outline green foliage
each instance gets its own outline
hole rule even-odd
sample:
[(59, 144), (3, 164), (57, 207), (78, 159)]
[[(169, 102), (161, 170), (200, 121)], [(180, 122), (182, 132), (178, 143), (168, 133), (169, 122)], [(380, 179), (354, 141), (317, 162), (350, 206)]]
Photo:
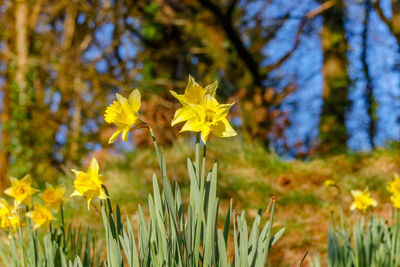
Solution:
[[(328, 267), (396, 267), (400, 266), (400, 213), (396, 211), (396, 215), (390, 224), (382, 219), (372, 214), (366, 225), (364, 217), (356, 221), (351, 232), (346, 229), (343, 222), (338, 226), (331, 225), (328, 234)], [(318, 257), (314, 257), (313, 261), (311, 264), (312, 267), (317, 267), (321, 266)]]
[[(213, 169), (206, 173), (205, 161), (205, 147), (203, 157), (200, 156), (200, 144), (196, 143), (196, 158), (194, 162), (188, 159), (187, 165), (190, 181), (189, 203), (185, 206), (179, 185), (176, 183), (172, 186), (167, 176), (164, 156), (159, 153), (157, 145), (155, 146), (161, 172), (163, 189), (161, 191), (155, 173), (153, 177), (153, 194), (148, 195), (147, 207), (150, 216), (148, 220), (141, 206), (136, 214), (138, 234), (136, 239), (129, 218), (123, 227), (118, 206), (114, 215), (110, 201), (103, 201), (102, 214), (106, 234), (107, 260), (107, 266), (118, 267), (123, 263), (124, 254), (129, 267), (130, 266), (265, 266), (268, 258), (268, 253), (271, 247), (280, 237), (284, 233), (284, 228), (279, 230), (274, 236), (272, 232), (272, 227), (275, 205), (273, 201), (269, 220), (262, 224), (262, 211), (259, 211), (252, 224), (250, 233), (244, 211), (238, 216), (232, 208), (232, 201), (227, 211), (223, 228), (218, 230), (219, 199), (217, 195), (217, 163), (213, 164)], [(229, 244), (234, 248), (233, 263), (228, 259)], [(233, 229), (233, 242), (228, 242), (229, 234)]]
[(39, 234), (37, 230), (33, 230), (31, 221), (27, 220), (26, 227), (20, 228), (14, 233), (10, 233), (8, 239), (0, 241), (0, 261), (4, 266), (17, 267), (42, 267), (40, 266), (56, 267), (60, 266), (65, 267), (89, 267), (101, 265), (100, 256), (101, 250), (97, 250), (95, 244), (95, 240), (91, 235), (89, 229), (85, 232), (80, 229), (75, 230), (70, 227), (64, 232), (63, 225), (59, 228), (54, 229), (50, 227), (49, 231), (44, 235)]

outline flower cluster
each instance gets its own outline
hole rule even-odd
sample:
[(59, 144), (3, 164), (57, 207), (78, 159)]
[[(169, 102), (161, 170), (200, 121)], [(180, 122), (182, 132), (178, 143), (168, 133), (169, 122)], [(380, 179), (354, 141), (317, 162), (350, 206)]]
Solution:
[(400, 178), (396, 173), (394, 176), (394, 179), (388, 184), (387, 189), (391, 194), (391, 201), (393, 205), (394, 208), (399, 209), (400, 209)]
[[(365, 212), (371, 208), (376, 207), (378, 203), (375, 199), (371, 197), (371, 196), (369, 191), (367, 187), (364, 191), (356, 190), (352, 190), (351, 193), (354, 200), (350, 207), (351, 210), (358, 210), (362, 212)], [(400, 177), (395, 173), (393, 180), (387, 185), (386, 189), (391, 195), (390, 199), (395, 209), (400, 209)], [(329, 179), (324, 182), (325, 187), (338, 187), (340, 191), (340, 189), (335, 181)]]
[[(206, 144), (210, 134), (220, 137), (229, 137), (237, 134), (226, 118), (230, 108), (235, 103), (227, 104), (221, 104), (216, 100), (215, 96), (218, 85), (217, 81), (203, 88), (196, 82), (192, 76), (189, 76), (189, 81), (186, 87), (184, 94), (180, 95), (173, 91), (170, 93), (181, 102), (182, 107), (177, 110), (171, 124), (173, 126), (179, 123), (186, 122), (182, 128), (181, 132), (187, 131), (200, 132), (202, 141)], [(139, 111), (141, 104), (141, 95), (138, 89), (134, 89), (127, 98), (119, 94), (116, 94), (116, 100), (106, 108), (104, 115), (104, 120), (108, 123), (113, 124), (118, 127), (108, 140), (109, 145), (113, 143), (122, 132), (122, 141), (127, 141), (129, 132), (148, 125), (139, 118)], [(103, 201), (107, 197), (101, 177), (97, 160), (93, 157), (88, 168), (87, 172), (71, 169), (75, 176), (74, 186), (75, 190), (71, 196), (81, 196), (86, 197), (88, 204), (88, 209), (90, 209), (90, 204), (95, 196)]]
[(31, 176), (27, 175), (19, 180), (12, 177), (10, 179), (11, 183), (11, 187), (5, 190), (5, 193), (14, 199), (14, 205), (10, 205), (5, 199), (1, 198), (0, 201), (0, 228), (6, 229), (10, 228), (16, 230), (21, 224), (19, 209), (21, 205), (26, 205), (27, 209), (31, 208), (33, 203), (33, 210), (26, 212), (25, 216), (31, 218), (35, 228), (48, 225), (51, 221), (55, 219), (51, 211), (57, 211), (66, 200), (64, 196), (65, 190), (64, 184), (54, 188), (51, 184), (46, 184), (46, 189), (39, 195), (42, 200), (43, 204), (32, 200), (33, 195), (37, 193), (39, 190), (32, 187), (32, 181)]
[(178, 94), (172, 90), (171, 93), (175, 98), (179, 100), (182, 105), (182, 107), (176, 111), (171, 124), (173, 126), (179, 123), (185, 122), (180, 132), (189, 131), (201, 133), (201, 140), (206, 143), (210, 134), (212, 134), (218, 137), (229, 137), (237, 135), (236, 131), (232, 127), (226, 117), (230, 109), (234, 103), (228, 104), (221, 104), (216, 100), (215, 96), (218, 85), (217, 81), (209, 85), (204, 88), (195, 81), (193, 77), (189, 76), (189, 81), (186, 87), (184, 94)]

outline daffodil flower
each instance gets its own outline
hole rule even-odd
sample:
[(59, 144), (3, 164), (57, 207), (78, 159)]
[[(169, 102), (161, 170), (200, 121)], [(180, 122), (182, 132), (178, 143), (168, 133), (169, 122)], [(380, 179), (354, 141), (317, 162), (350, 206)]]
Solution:
[(226, 118), (230, 108), (235, 103), (229, 104), (219, 104), (213, 96), (209, 95), (205, 95), (201, 101), (198, 105), (189, 105), (195, 115), (185, 123), (180, 132), (188, 131), (201, 132), (201, 138), (204, 143), (206, 143), (210, 134), (212, 134), (218, 137), (229, 137), (237, 135), (236, 131), (232, 128), (229, 122)]
[(394, 208), (396, 209), (400, 209), (400, 193), (396, 193), (391, 196), (391, 201), (392, 203)]
[(65, 201), (66, 200), (64, 196), (65, 192), (65, 187), (64, 185), (60, 185), (54, 188), (53, 186), (47, 183), (46, 184), (46, 188), (42, 193), (41, 195), (40, 195), (42, 199), (50, 208), (54, 210), (58, 210), (60, 207)]
[(5, 190), (4, 193), (14, 198), (17, 202), (19, 204), (23, 203), (29, 206), (31, 203), (32, 195), (38, 191), (38, 190), (34, 188), (31, 185), (32, 181), (31, 176), (27, 175), (20, 180), (17, 179), (12, 177), (10, 178), (11, 182), (11, 187)]
[(93, 157), (89, 165), (87, 172), (84, 172), (73, 169), (72, 170), (76, 177), (74, 184), (75, 191), (70, 196), (83, 196), (87, 198), (88, 202), (88, 209), (90, 209), (90, 204), (94, 196), (96, 196), (101, 199), (108, 199), (102, 187), (103, 183), (101, 179), (101, 175), (99, 173), (99, 166), (97, 160)]
[(210, 84), (205, 87), (200, 86), (190, 74), (189, 76), (189, 80), (185, 90), (184, 94), (178, 94), (174, 91), (169, 91), (175, 98), (179, 100), (182, 105), (183, 106), (176, 111), (174, 117), (171, 123), (171, 127), (179, 123), (186, 121), (190, 119), (195, 115), (189, 105), (194, 104), (200, 104), (200, 103), (205, 95), (211, 95), (215, 97), (217, 86), (218, 88), (218, 83), (216, 80), (214, 83)]
[(140, 123), (139, 115), (138, 112), (141, 105), (141, 96), (139, 90), (135, 88), (131, 93), (128, 98), (129, 99), (125, 98), (119, 94), (116, 94), (117, 100), (113, 102), (113, 104), (109, 105), (106, 110), (104, 116), (106, 122), (114, 124), (117, 126), (117, 129), (109, 139), (108, 143), (110, 144), (114, 142), (120, 133), (122, 133), (122, 140), (126, 142), (128, 137), (128, 134), (132, 127)]
[(326, 187), (335, 186), (336, 186), (336, 182), (334, 180), (328, 179), (329, 180), (325, 180), (324, 184)]
[(27, 212), (26, 215), (27, 217), (31, 218), (34, 224), (34, 229), (36, 229), (40, 227), (41, 226), (45, 226), (49, 225), (50, 221), (55, 220), (53, 216), (49, 207), (36, 203), (35, 202), (33, 211)]
[(0, 198), (0, 227), (3, 228), (7, 228), (17, 226), (19, 226), (19, 218), (15, 211), (14, 212), (14, 207), (7, 202), (4, 198)]
[(354, 201), (349, 209), (353, 210), (357, 209), (363, 212), (366, 212), (369, 208), (378, 206), (377, 205), (377, 201), (371, 197), (369, 192), (367, 188), (366, 190), (362, 191), (358, 190), (352, 190), (351, 193), (354, 199)]
[(388, 184), (387, 189), (390, 193), (394, 194), (399, 193), (400, 195), (400, 177), (396, 174), (395, 173), (394, 177), (393, 181), (392, 181)]

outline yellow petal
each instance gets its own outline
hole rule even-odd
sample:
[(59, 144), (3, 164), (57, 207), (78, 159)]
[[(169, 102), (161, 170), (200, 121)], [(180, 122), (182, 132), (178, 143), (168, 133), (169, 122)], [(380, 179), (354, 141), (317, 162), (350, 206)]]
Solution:
[(10, 188), (12, 187), (8, 188), (3, 192), (6, 194), (10, 196), (12, 196), (12, 188)]
[(217, 110), (220, 104), (218, 102), (212, 95), (205, 95), (202, 99), (200, 105), (207, 109), (209, 109), (215, 111)]
[(197, 119), (191, 119), (186, 122), (180, 131), (180, 132), (189, 131), (198, 132), (202, 131), (202, 129), (204, 125), (202, 122)]
[(125, 98), (121, 95), (117, 93), (116, 96), (116, 97), (118, 101), (121, 105), (127, 105), (129, 104), (127, 99)]
[(65, 191), (66, 189), (64, 184), (61, 184), (57, 186), (56, 189), (57, 190), (58, 190), (63, 193), (65, 193)]
[(208, 137), (210, 133), (210, 128), (208, 127), (203, 127), (202, 131), (201, 132), (201, 139), (205, 145), (207, 143)]
[(196, 116), (193, 110), (193, 109), (190, 108), (186, 106), (182, 107), (177, 110), (176, 111), (173, 119), (171, 123), (171, 126), (173, 126), (179, 123), (186, 121), (190, 119), (194, 116)]
[(54, 189), (54, 188), (50, 183), (46, 182), (46, 184), (45, 182), (46, 188)]
[(138, 89), (134, 89), (129, 96), (129, 98), (128, 100), (131, 107), (133, 111), (138, 112), (141, 105), (141, 95)]
[(221, 104), (218, 106), (218, 110), (217, 115), (219, 118), (222, 118), (227, 116), (231, 107), (236, 103), (234, 102), (230, 104)]
[(31, 184), (32, 182), (32, 180), (29, 174), (25, 175), (21, 180), (21, 182), (27, 183)]
[(355, 197), (362, 194), (363, 193), (359, 190), (351, 190), (351, 193), (353, 197)]
[(15, 177), (10, 177), (10, 181), (12, 185), (13, 184), (19, 181), (17, 180), (19, 179), (13, 178)]
[(206, 92), (204, 88), (203, 88), (198, 84), (197, 83), (192, 76), (189, 75), (189, 81), (184, 93), (184, 96), (187, 101), (191, 103), (198, 104), (202, 99)]
[(99, 171), (99, 166), (97, 161), (95, 157), (92, 157), (91, 161), (88, 168), (88, 175), (92, 177), (95, 176), (97, 176)]
[(122, 133), (122, 139), (125, 143), (126, 141), (127, 143), (128, 135), (130, 128), (125, 128)]
[(176, 98), (182, 105), (183, 105), (187, 104), (185, 103), (183, 95), (180, 95), (176, 93), (177, 92), (171, 90), (170, 92), (172, 96)]
[(93, 197), (88, 197), (87, 199), (88, 203), (87, 201), (88, 209), (89, 211), (90, 209), (90, 204), (92, 200)]
[(214, 128), (212, 132), (215, 136), (220, 137), (229, 137), (236, 136), (237, 134), (237, 133), (232, 127), (229, 122), (226, 118), (223, 118), (223, 119), (219, 121), (215, 128)]
[(356, 209), (357, 207), (356, 203), (352, 203), (350, 207), (350, 211), (351, 209), (352, 211)]
[(116, 130), (109, 139), (108, 142), (108, 144), (111, 144), (116, 140), (118, 136), (122, 131), (120, 130)]
[(206, 90), (206, 94), (207, 94), (211, 95), (215, 97), (217, 88), (218, 86), (218, 82), (216, 79), (216, 81), (208, 85), (204, 88)]
[(70, 196), (72, 197), (73, 196), (83, 196), (82, 193), (78, 192), (80, 191), (75, 190)]

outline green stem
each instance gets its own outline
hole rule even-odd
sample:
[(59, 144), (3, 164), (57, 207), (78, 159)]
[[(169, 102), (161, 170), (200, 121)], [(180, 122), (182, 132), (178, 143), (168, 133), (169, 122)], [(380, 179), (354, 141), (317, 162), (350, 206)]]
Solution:
[(64, 227), (64, 215), (63, 210), (63, 206), (61, 203), (60, 207), (61, 221), (61, 222)]
[(155, 135), (154, 134), (153, 130), (150, 125), (147, 125), (148, 128), (152, 138), (154, 147), (155, 149), (156, 155), (159, 163), (159, 167), (162, 172), (162, 167), (161, 156), (159, 150), (158, 144), (157, 144)]
[(206, 173), (206, 158), (207, 144), (204, 144), (203, 149), (202, 167), (201, 170), (201, 189), (205, 189), (204, 188)]
[(200, 182), (200, 169), (201, 157), (200, 140), (200, 133), (197, 133), (196, 136), (195, 154), (195, 160), (196, 174), (198, 182), (199, 184)]
[(61, 229), (63, 237), (63, 243), (65, 249), (66, 246), (66, 238), (65, 234), (64, 219), (63, 205), (61, 203), (60, 207), (61, 223)]

